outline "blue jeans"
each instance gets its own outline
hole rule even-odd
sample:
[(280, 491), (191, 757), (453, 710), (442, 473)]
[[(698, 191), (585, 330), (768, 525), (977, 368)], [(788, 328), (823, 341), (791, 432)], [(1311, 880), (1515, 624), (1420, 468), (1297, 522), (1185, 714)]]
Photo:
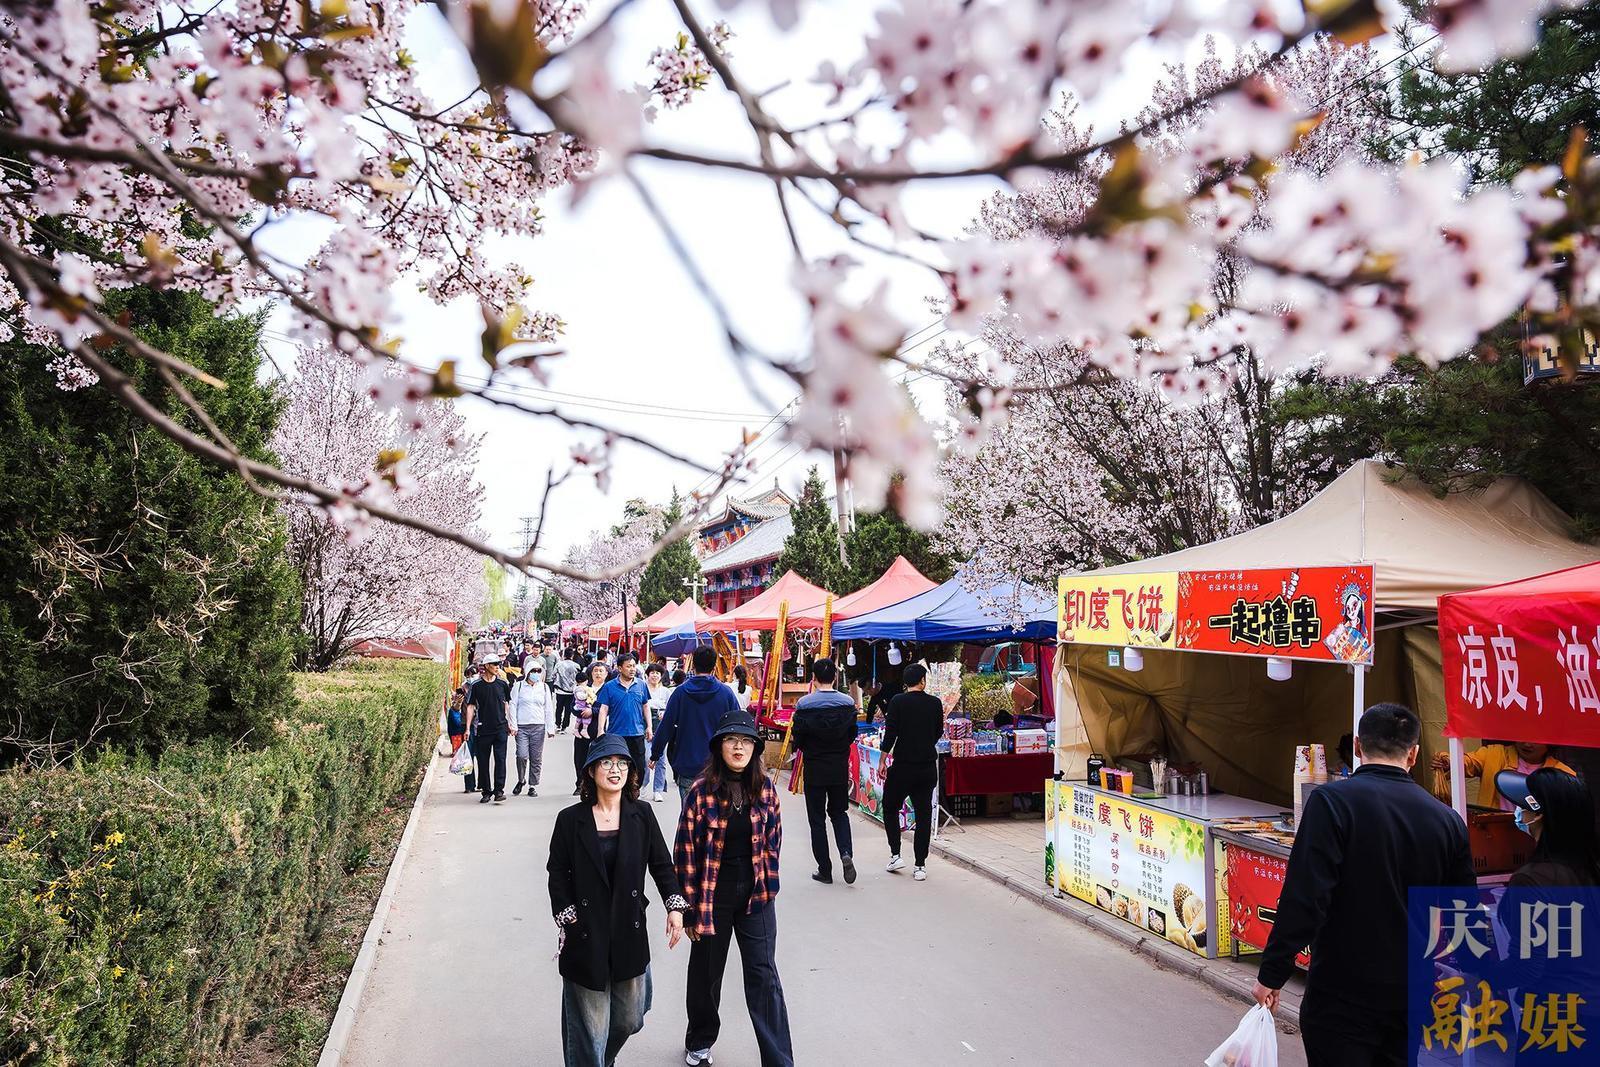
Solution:
[(562, 1035), (565, 1067), (611, 1067), (627, 1039), (641, 1030), (652, 999), (651, 975), (647, 966), (645, 973), (632, 979), (612, 982), (608, 991), (595, 991), (569, 980), (563, 980), (562, 1017)]
[(656, 761), (650, 790), (654, 793), (665, 793), (667, 782), (667, 769), (668, 763), (665, 753), (662, 758)]

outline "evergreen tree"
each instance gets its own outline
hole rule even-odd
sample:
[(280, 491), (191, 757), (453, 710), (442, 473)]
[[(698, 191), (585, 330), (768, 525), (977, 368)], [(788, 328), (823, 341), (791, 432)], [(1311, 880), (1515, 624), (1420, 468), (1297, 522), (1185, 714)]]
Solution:
[(810, 470), (798, 501), (792, 512), (793, 528), (774, 567), (775, 576), (780, 576), (790, 570), (820, 587), (842, 595), (848, 580), (846, 568), (840, 559), (837, 527), (826, 492), (817, 467), (813, 466)]
[[(638, 603), (641, 616), (652, 614), (671, 601), (679, 601), (691, 591), (686, 581), (691, 582), (700, 575), (699, 562), (694, 556), (688, 537), (672, 542), (653, 557), (643, 572), (638, 597)], [(671, 501), (663, 516), (657, 535), (661, 536), (683, 518), (683, 507), (681, 499), (675, 488)]]
[[(1398, 160), (1416, 151), (1427, 157), (1446, 154), (1465, 159), (1473, 183), (1505, 184), (1528, 165), (1559, 165), (1575, 127), (1600, 130), (1600, 9), (1587, 7), (1553, 12), (1544, 19), (1539, 45), (1523, 56), (1498, 62), (1481, 71), (1441, 74), (1429, 59), (1430, 49), (1420, 46), (1403, 60), (1407, 69), (1395, 80), (1382, 102), (1397, 132), (1375, 145), (1379, 154)], [(1431, 26), (1411, 26), (1402, 33), (1402, 49), (1426, 42), (1435, 34)]]
[[(1584, 378), (1523, 383), (1519, 328), (1513, 320), (1494, 335), (1488, 358), (1465, 357), (1432, 369), (1414, 360), (1402, 360), (1376, 381), (1325, 380), (1310, 374), (1274, 397), (1274, 412), (1291, 442), (1285, 467), (1324, 480), (1367, 455), (1396, 460), (1441, 493), (1476, 487), (1504, 474), (1525, 477), (1577, 520), (1579, 536), (1600, 536), (1600, 382)], [(1375, 147), (1389, 156), (1456, 154), (1466, 159), (1474, 184), (1504, 183), (1529, 164), (1560, 164), (1574, 126), (1600, 127), (1600, 8), (1553, 12), (1544, 22), (1540, 43), (1529, 53), (1476, 72), (1443, 75), (1427, 61), (1409, 60), (1410, 68), (1397, 79), (1385, 102), (1398, 132)], [(1405, 46), (1426, 40), (1431, 28), (1409, 29)]]
[(547, 588), (543, 593), (534, 613), (534, 622), (541, 628), (554, 625), (570, 615), (570, 610), (565, 602), (555, 591)]
[(846, 554), (849, 562), (848, 576), (841, 591), (856, 591), (881, 577), (897, 556), (902, 556), (933, 582), (943, 582), (954, 574), (954, 561), (950, 555), (935, 548), (929, 535), (911, 527), (891, 508), (879, 513), (858, 516), (854, 530), (846, 536)]
[[(297, 640), (298, 586), (286, 556), (284, 525), (276, 509), (231, 472), (189, 455), (98, 388), (61, 391), (47, 365), (51, 350), (11, 342), (0, 346), (0, 397), (6, 429), (0, 443), (0, 649), (1, 764), (19, 759), (50, 762), (82, 746), (117, 745), (155, 751), (172, 742), (208, 736), (264, 741), (292, 695), (289, 671)], [(223, 391), (188, 382), (223, 431), (247, 457), (272, 461), (267, 443), (282, 406), (275, 390), (259, 382), (261, 316), (220, 316), (196, 293), (130, 288), (108, 297), (138, 335), (227, 383)], [(206, 434), (149, 363), (113, 351), (108, 354), (166, 414)]]

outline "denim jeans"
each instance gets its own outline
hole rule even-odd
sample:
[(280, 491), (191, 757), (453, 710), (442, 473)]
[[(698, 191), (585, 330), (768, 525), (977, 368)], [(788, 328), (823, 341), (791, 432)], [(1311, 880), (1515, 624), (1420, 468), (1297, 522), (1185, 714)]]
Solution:
[(686, 802), (687, 793), (697, 779), (696, 775), (675, 775), (675, 783), (678, 789), (680, 796), (680, 803)]
[(653, 773), (651, 787), (652, 793), (665, 793), (668, 777), (667, 769), (668, 762), (664, 754), (661, 759), (657, 760)]
[(608, 991), (595, 991), (569, 980), (563, 980), (562, 1017), (562, 1037), (566, 1067), (611, 1067), (627, 1039), (641, 1030), (652, 999), (651, 977), (648, 967), (644, 974), (631, 979), (612, 982)]
[(688, 969), (686, 1050), (695, 1051), (712, 1047), (719, 1036), (721, 987), (731, 941), (737, 938), (741, 957), (745, 998), (756, 1038), (762, 1067), (793, 1067), (794, 1062), (787, 1009), (775, 961), (776, 941), (775, 905), (771, 902), (754, 915), (743, 915), (748, 898), (738, 908), (716, 908), (716, 933), (692, 942)]

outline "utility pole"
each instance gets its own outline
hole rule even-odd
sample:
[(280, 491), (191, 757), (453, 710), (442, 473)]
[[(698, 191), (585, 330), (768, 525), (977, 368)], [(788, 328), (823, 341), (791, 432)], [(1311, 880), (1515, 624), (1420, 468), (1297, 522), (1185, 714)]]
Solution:
[[(517, 610), (527, 610), (528, 599), (530, 593), (527, 573), (519, 571), (520, 580), (516, 597)], [(526, 554), (531, 546), (533, 534), (533, 516), (522, 516), (520, 520), (522, 524), (521, 543), (522, 553)], [(528, 617), (521, 620), (525, 629), (527, 623), (532, 616), (532, 612), (528, 610)]]
[(839, 556), (842, 563), (848, 566), (846, 543), (847, 535), (854, 530), (854, 512), (850, 497), (849, 477), (844, 450), (840, 447), (835, 447), (833, 451), (837, 521), (836, 525), (838, 540)]
[(697, 602), (701, 601), (701, 591), (705, 586), (706, 583), (701, 575), (696, 575), (693, 577), (681, 579), (683, 585), (689, 588), (690, 592), (691, 598)]

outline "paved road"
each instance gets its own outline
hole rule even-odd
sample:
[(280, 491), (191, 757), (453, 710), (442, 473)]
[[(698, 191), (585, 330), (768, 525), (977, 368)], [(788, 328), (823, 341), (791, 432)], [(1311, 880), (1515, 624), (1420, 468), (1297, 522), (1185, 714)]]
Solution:
[[(785, 792), (779, 954), (798, 1064), (861, 1063), (936, 1065), (1105, 1061), (1168, 1065), (1199, 1064), (1241, 1017), (1242, 1007), (1192, 980), (1159, 970), (1106, 937), (1046, 912), (983, 877), (933, 858), (926, 883), (881, 871), (886, 852), (879, 825), (855, 815), (862, 876), (854, 887), (814, 883), (802, 800)], [(344, 1063), (362, 1067), (456, 1063), (559, 1064), (559, 978), (543, 868), (554, 816), (572, 798), (571, 739), (558, 736), (547, 744), (545, 795), (480, 806), (439, 761)], [(653, 930), (654, 1009), (619, 1059), (622, 1065), (682, 1063), (686, 942), (670, 953), (660, 928)], [(724, 987), (723, 1036), (716, 1048), (717, 1065), (754, 1067), (759, 1062), (745, 1011), (735, 948)], [(669, 842), (678, 809), (675, 791), (655, 808)], [(1284, 1067), (1305, 1063), (1297, 1037), (1281, 1039)]]

